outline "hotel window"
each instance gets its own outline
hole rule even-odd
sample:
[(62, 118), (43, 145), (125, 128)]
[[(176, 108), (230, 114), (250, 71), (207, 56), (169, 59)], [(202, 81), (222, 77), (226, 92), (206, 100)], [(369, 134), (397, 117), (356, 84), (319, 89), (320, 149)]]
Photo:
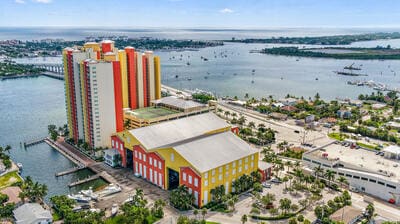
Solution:
[(222, 180), (222, 174), (219, 175), (219, 180)]
[(183, 181), (186, 181), (186, 173), (183, 172), (182, 177)]
[(213, 169), (212, 172), (212, 176), (216, 175), (215, 174), (215, 169)]
[(189, 181), (188, 180), (189, 184), (192, 184), (192, 176), (190, 175), (188, 175)]
[(162, 162), (158, 161), (158, 168), (161, 169), (162, 169), (161, 163)]
[(149, 164), (152, 165), (152, 158), (150, 156), (149, 160)]
[(198, 187), (198, 178), (195, 178), (194, 181), (194, 186), (197, 187)]
[(171, 161), (174, 162), (174, 153), (171, 153), (170, 158)]

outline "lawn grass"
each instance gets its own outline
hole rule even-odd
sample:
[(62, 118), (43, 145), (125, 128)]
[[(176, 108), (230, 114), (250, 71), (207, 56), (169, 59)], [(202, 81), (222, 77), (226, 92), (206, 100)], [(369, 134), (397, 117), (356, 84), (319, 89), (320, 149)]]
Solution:
[(373, 150), (378, 150), (378, 151), (380, 150), (377, 146), (363, 143), (361, 142), (359, 142), (355, 143), (361, 147)]
[(21, 177), (20, 177), (17, 172), (19, 171), (15, 171), (6, 174), (2, 176), (0, 176), (0, 189), (2, 189), (6, 187), (10, 186), (14, 183), (21, 181), (23, 181)]
[(341, 137), (340, 134), (341, 133), (333, 132), (331, 133), (330, 134), (329, 132), (328, 137), (335, 139), (339, 141), (341, 141), (345, 140), (345, 139), (347, 135), (343, 134), (342, 135)]
[(221, 223), (210, 221), (206, 221), (206, 224), (219, 224)]

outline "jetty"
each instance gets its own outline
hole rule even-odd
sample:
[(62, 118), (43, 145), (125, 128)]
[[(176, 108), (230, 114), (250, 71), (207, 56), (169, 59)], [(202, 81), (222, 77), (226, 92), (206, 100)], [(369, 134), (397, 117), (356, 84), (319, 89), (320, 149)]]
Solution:
[(56, 177), (67, 175), (73, 173), (84, 169), (88, 167), (84, 166), (77, 166), (79, 167), (74, 167), (70, 169), (60, 172), (55, 174)]
[(29, 141), (23, 143), (23, 144), (25, 148), (38, 144), (43, 143), (47, 137), (43, 137), (43, 138), (36, 139)]

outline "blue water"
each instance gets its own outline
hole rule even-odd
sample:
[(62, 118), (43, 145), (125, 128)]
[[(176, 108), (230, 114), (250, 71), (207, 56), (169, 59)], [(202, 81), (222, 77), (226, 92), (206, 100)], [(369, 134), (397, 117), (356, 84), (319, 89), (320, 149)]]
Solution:
[[(53, 79), (45, 77), (39, 77), (37, 78), (26, 78), (0, 81), (0, 145), (4, 146), (8, 144), (12, 146), (11, 156), (14, 161), (22, 163), (24, 167), (21, 175), (24, 177), (31, 176), (34, 180), (47, 185), (49, 190), (47, 199), (53, 195), (69, 193), (70, 189), (68, 189), (67, 184), (75, 180), (91, 175), (90, 171), (84, 170), (74, 174), (56, 178), (55, 173), (65, 170), (75, 165), (67, 159), (61, 154), (44, 143), (23, 149), (20, 144), (21, 142), (47, 136), (47, 124), (63, 125), (66, 121), (66, 117), (64, 93), (64, 85), (63, 81)], [(72, 189), (73, 192), (80, 189)], [(81, 186), (86, 188), (89, 186)]]

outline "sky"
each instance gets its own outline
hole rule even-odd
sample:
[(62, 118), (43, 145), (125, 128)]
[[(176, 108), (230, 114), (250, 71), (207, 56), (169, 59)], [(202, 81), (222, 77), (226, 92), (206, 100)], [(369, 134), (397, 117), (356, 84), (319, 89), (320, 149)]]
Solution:
[(138, 0), (1, 0), (0, 9), (0, 27), (52, 26), (59, 26), (86, 27), (90, 26), (101, 27), (126, 27), (139, 28), (143, 27), (166, 28), (261, 28), (288, 27), (400, 27), (400, 0), (394, 0)]

